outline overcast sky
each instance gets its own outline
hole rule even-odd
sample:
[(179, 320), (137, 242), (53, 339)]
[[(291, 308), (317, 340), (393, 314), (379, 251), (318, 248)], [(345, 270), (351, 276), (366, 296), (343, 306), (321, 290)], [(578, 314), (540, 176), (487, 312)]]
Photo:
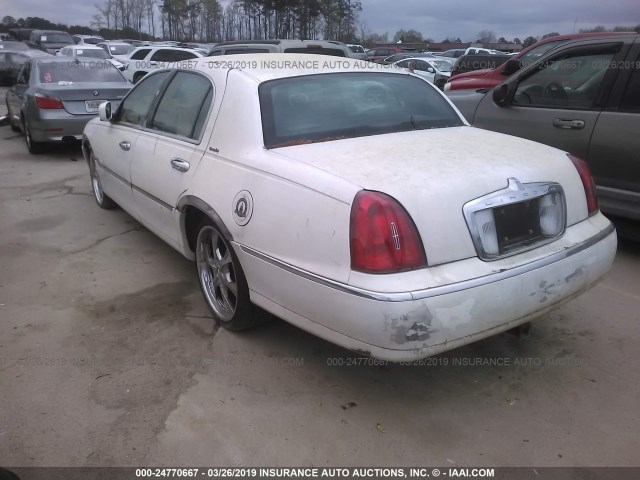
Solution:
[[(549, 32), (570, 33), (579, 29), (603, 25), (609, 28), (619, 25), (634, 26), (640, 24), (640, 2), (636, 0), (395, 0), (362, 0), (363, 10), (359, 19), (368, 31), (382, 34), (388, 31), (390, 38), (400, 29), (414, 29), (439, 42), (446, 37), (459, 37), (464, 41), (474, 41), (479, 32), (486, 29), (494, 32), (498, 37), (503, 36), (509, 40), (518, 37), (522, 39), (530, 35), (539, 36)], [(32, 16), (42, 17), (55, 22), (70, 24), (89, 25), (91, 18), (97, 11), (94, 5), (102, 0), (0, 0), (0, 16), (10, 15), (16, 18)]]

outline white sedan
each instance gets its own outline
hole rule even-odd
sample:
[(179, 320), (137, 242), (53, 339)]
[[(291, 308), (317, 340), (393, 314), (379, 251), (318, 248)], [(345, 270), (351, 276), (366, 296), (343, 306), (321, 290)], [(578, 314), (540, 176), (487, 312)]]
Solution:
[(617, 242), (614, 227), (599, 211), (588, 166), (579, 159), (542, 144), (470, 127), (446, 97), (426, 80), (401, 70), (383, 70), (356, 60), (294, 54), (252, 55), (226, 56), (223, 62), (202, 58), (194, 68), (153, 71), (137, 84), (114, 112), (108, 103), (100, 105), (100, 117), (86, 125), (83, 147), (97, 204), (106, 209), (119, 205), (182, 254), (195, 261), (204, 297), (218, 323), (229, 330), (242, 330), (260, 322), (258, 306), (322, 338), (361, 353), (393, 361), (409, 361), (448, 350), (516, 327), (581, 294), (603, 278), (612, 264)]
[(453, 63), (448, 60), (437, 58), (409, 57), (393, 63), (396, 67), (404, 68), (424, 78), (428, 81), (434, 84), (442, 90), (450, 77), (453, 67)]

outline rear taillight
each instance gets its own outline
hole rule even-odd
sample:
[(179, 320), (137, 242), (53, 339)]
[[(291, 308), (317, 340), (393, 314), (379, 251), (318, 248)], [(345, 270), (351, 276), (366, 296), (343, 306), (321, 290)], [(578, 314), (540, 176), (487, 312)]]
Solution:
[(592, 215), (598, 211), (598, 204), (595, 186), (592, 176), (590, 168), (584, 160), (570, 154), (567, 154), (569, 158), (576, 168), (578, 172), (583, 185), (586, 197), (588, 212), (588, 216)]
[(350, 239), (351, 265), (352, 269), (369, 273), (390, 273), (421, 268), (427, 265), (426, 258), (419, 234), (413, 222), (404, 208), (393, 198), (383, 193), (362, 190), (356, 195), (351, 209), (350, 224)]
[(60, 99), (53, 97), (51, 97), (36, 93), (34, 97), (35, 97), (35, 101), (37, 105), (40, 109), (64, 109), (63, 105)]

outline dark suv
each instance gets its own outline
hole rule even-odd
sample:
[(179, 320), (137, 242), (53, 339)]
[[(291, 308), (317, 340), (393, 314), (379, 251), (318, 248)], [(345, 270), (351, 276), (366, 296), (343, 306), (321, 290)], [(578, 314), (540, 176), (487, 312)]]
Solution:
[(63, 31), (51, 30), (35, 30), (31, 32), (28, 44), (33, 48), (39, 49), (48, 53), (55, 54), (62, 48), (68, 45), (75, 45), (75, 42), (69, 33)]

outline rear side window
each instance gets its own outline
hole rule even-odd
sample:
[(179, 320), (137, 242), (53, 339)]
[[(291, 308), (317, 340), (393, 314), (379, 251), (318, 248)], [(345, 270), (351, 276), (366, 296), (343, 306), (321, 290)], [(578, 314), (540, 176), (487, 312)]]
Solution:
[(155, 52), (150, 59), (150, 61), (167, 62), (175, 62), (190, 59), (198, 57), (193, 53), (188, 51), (162, 49)]
[(147, 58), (146, 57), (150, 51), (150, 49), (141, 49), (137, 51), (132, 54), (131, 59), (134, 60), (141, 60), (145, 58)]
[(31, 68), (32, 63), (30, 61), (25, 63), (25, 64), (19, 73), (16, 83), (21, 84), (28, 85), (30, 80)]
[(457, 126), (462, 126), (463, 122), (446, 100), (435, 89), (422, 79), (406, 75), (370, 72), (354, 73), (330, 73), (273, 80), (260, 84), (259, 91), (265, 146), (271, 148), (404, 131)]
[(335, 56), (339, 57), (343, 57), (347, 56), (343, 50), (339, 49), (328, 48), (320, 47), (304, 47), (300, 48), (288, 48), (284, 50), (284, 53), (296, 53), (315, 54)]
[(170, 83), (160, 101), (150, 128), (171, 134), (194, 139), (200, 139), (207, 114), (213, 98), (213, 88), (211, 82), (199, 74), (184, 72), (179, 72)]
[(142, 79), (123, 101), (120, 106), (118, 113), (118, 121), (137, 126), (143, 126), (146, 122), (147, 116), (152, 105), (155, 101), (170, 73), (166, 71), (149, 75)]

